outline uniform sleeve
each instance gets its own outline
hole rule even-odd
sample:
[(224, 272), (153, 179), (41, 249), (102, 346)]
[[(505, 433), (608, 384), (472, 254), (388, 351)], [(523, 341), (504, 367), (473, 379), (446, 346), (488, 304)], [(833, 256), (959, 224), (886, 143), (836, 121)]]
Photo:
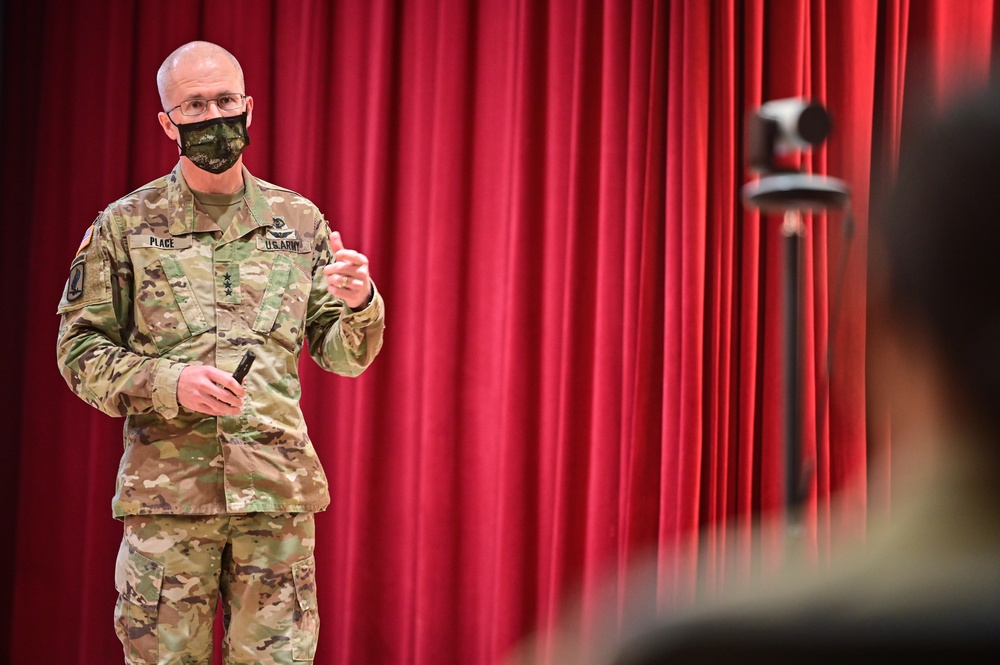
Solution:
[(179, 412), (176, 397), (178, 377), (185, 364), (144, 356), (128, 350), (125, 340), (131, 326), (132, 290), (132, 267), (124, 243), (120, 222), (110, 209), (104, 211), (89, 228), (72, 263), (58, 311), (61, 317), (57, 342), (57, 361), (60, 372), (73, 392), (91, 405), (112, 416), (119, 416), (156, 411), (166, 418), (173, 418)]
[(357, 376), (369, 366), (381, 349), (384, 329), (384, 303), (373, 282), (374, 294), (368, 306), (361, 310), (351, 311), (344, 301), (329, 294), (322, 268), (334, 261), (329, 241), (330, 231), (327, 222), (321, 218), (314, 239), (315, 245), (311, 287), (307, 320), (307, 335), (309, 352), (317, 363), (326, 370), (345, 376)]

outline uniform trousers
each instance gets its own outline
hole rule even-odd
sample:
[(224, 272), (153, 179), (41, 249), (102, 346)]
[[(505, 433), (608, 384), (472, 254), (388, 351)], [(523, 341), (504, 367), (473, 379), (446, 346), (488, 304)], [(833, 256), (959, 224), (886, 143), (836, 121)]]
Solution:
[(115, 614), (116, 631), (123, 645), (126, 665), (211, 665), (214, 626), (217, 608), (221, 608), (225, 633), (221, 649), (226, 665), (258, 665), (311, 663), (315, 654), (319, 625), (315, 586), (314, 521), (313, 513), (253, 514), (239, 515), (137, 515), (124, 517), (124, 535), (116, 563), (115, 586), (119, 593)]

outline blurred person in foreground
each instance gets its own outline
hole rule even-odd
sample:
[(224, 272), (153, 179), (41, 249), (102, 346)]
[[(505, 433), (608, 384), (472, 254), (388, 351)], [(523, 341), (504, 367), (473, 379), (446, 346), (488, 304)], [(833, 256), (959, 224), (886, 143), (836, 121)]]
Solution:
[[(304, 343), (321, 368), (352, 377), (367, 368), (381, 348), (384, 323), (383, 303), (370, 278), (367, 257), (346, 248), (313, 203), (292, 191), (255, 179), (242, 164), (254, 107), (238, 60), (221, 46), (193, 41), (171, 52), (158, 71), (157, 86), (164, 111), (157, 115), (161, 129), (181, 154), (173, 171), (109, 205), (89, 227), (74, 258), (59, 309), (58, 365), (70, 388), (86, 402), (112, 416), (125, 417), (124, 446), (112, 508), (125, 527), (114, 573), (119, 599), (114, 619), (127, 664), (210, 663), (216, 608), (221, 605), (225, 635), (222, 651), (226, 665), (313, 662), (319, 626), (316, 601), (314, 514), (329, 506), (328, 481), (309, 437), (299, 404), (298, 362)], [(257, 356), (242, 384), (232, 374), (248, 350)]]
[[(891, 414), (893, 502), (888, 517), (872, 521), (866, 543), (847, 546), (822, 570), (795, 558), (780, 572), (759, 574), (722, 593), (671, 612), (659, 610), (656, 555), (630, 563), (632, 583), (619, 594), (612, 580), (596, 603), (577, 600), (554, 633), (538, 634), (514, 650), (506, 664), (641, 665), (700, 663), (841, 663), (864, 657), (882, 657), (899, 662), (952, 662), (1000, 649), (1000, 216), (1000, 91), (968, 98), (925, 128), (916, 142), (904, 144), (897, 182), (870, 225), (869, 344), (869, 397), (873, 414)], [(595, 622), (582, 620), (594, 606), (604, 618)]]
[(901, 657), (910, 662), (940, 661), (1000, 650), (1000, 257), (1000, 93), (993, 91), (966, 98), (925, 128), (914, 144), (904, 144), (897, 183), (871, 224), (869, 315), (869, 390), (874, 413), (891, 413), (893, 502), (887, 522), (873, 525), (864, 547), (836, 558), (826, 571), (791, 571), (768, 583), (663, 619), (616, 650), (615, 665), (699, 662), (841, 662), (855, 656)]

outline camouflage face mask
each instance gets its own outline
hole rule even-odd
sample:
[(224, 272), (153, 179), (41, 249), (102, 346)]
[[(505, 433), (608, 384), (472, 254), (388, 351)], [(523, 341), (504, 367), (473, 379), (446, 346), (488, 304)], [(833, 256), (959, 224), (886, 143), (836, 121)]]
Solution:
[(228, 170), (235, 164), (249, 142), (246, 124), (247, 112), (237, 116), (215, 118), (199, 122), (176, 125), (180, 133), (181, 155), (186, 156), (199, 168), (214, 174), (218, 174)]

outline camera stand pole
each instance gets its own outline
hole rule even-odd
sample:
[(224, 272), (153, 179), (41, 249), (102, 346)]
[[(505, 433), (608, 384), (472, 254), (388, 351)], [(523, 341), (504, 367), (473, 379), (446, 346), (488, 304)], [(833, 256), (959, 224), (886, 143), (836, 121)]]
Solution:
[(783, 295), (784, 355), (784, 473), (786, 520), (790, 561), (798, 546), (802, 529), (801, 512), (805, 492), (802, 471), (802, 382), (801, 305), (802, 277), (801, 250), (805, 229), (802, 219), (802, 211), (820, 212), (846, 206), (850, 199), (849, 187), (842, 181), (834, 178), (794, 172), (767, 175), (743, 186), (743, 199), (746, 204), (765, 212), (780, 212), (784, 214), (782, 233), (784, 237)]
[(801, 246), (805, 230), (799, 209), (785, 210), (782, 231), (785, 246), (784, 269), (784, 350), (785, 354), (784, 371), (784, 414), (785, 470), (784, 476), (786, 512), (790, 535), (797, 536), (800, 529), (801, 485), (802, 394), (801, 293), (802, 289)]

